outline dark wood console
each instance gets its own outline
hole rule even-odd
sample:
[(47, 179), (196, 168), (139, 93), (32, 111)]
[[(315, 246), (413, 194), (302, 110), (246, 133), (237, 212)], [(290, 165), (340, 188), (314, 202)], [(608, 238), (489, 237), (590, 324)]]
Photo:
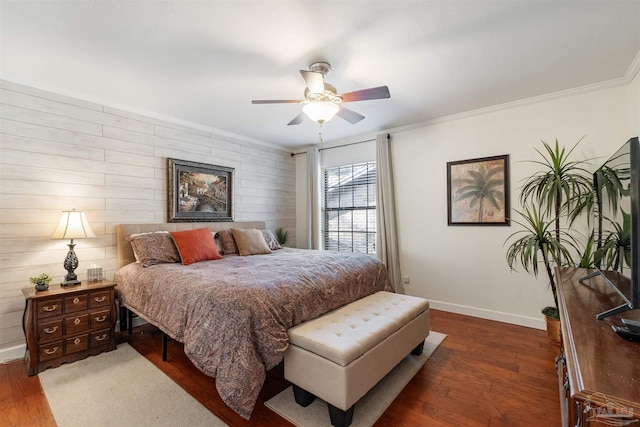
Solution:
[(105, 280), (97, 282), (84, 282), (80, 285), (64, 287), (57, 285), (50, 286), (48, 290), (38, 292), (32, 287), (23, 289), (26, 301), (23, 323), (27, 345), (25, 359), (28, 375), (34, 375), (50, 367), (57, 367), (64, 363), (70, 363), (102, 352), (116, 350), (115, 335), (115, 325), (117, 318), (115, 299), (115, 282)]
[(621, 318), (640, 320), (640, 310), (632, 310), (597, 321), (595, 315), (623, 303), (622, 298), (598, 276), (580, 284), (579, 279), (593, 270), (560, 267), (556, 272), (562, 336), (562, 353), (558, 358), (558, 365), (563, 426), (582, 427), (604, 425), (640, 425), (640, 342), (631, 342), (619, 337), (610, 326), (620, 323)]

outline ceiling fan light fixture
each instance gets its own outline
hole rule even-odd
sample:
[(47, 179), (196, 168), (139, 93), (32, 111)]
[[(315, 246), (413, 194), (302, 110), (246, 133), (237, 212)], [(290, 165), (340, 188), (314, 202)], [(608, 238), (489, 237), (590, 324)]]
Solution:
[(324, 123), (332, 119), (340, 109), (339, 105), (333, 102), (325, 101), (318, 101), (314, 102), (310, 102), (304, 105), (303, 112), (312, 120), (322, 125)]

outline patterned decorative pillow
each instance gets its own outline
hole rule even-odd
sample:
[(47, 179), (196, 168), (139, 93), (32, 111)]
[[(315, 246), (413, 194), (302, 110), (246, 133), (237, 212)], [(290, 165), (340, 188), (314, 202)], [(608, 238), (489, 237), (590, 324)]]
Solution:
[(152, 265), (167, 263), (174, 263), (182, 261), (172, 238), (168, 232), (163, 232), (157, 232), (133, 234), (126, 238), (131, 244), (136, 260), (144, 267), (148, 267)]
[(268, 247), (272, 250), (277, 250), (282, 248), (280, 244), (271, 231), (267, 229), (263, 229), (262, 232)]
[(267, 245), (263, 235), (261, 231), (256, 229), (238, 229), (232, 228), (231, 231), (235, 239), (240, 256), (263, 254), (270, 254), (271, 250)]
[(238, 248), (236, 242), (232, 233), (230, 230), (217, 231), (216, 236), (220, 242), (222, 248), (222, 252), (224, 255), (233, 254), (238, 254)]

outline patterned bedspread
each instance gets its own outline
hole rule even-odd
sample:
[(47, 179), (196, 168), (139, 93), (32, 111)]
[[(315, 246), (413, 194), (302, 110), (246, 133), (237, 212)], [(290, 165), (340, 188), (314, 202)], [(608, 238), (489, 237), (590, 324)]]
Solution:
[(186, 266), (179, 264), (162, 264), (144, 268), (135, 262), (124, 267), (115, 274), (116, 289), (123, 304), (183, 344), (185, 353), (202, 372), (216, 378), (216, 387), (223, 401), (245, 419), (249, 419), (268, 370), (280, 363), (288, 344), (287, 329), (380, 290), (392, 290), (385, 267), (374, 256), (350, 253), (283, 248), (268, 255), (240, 256), (234, 255), (226, 256), (221, 260), (202, 262)]

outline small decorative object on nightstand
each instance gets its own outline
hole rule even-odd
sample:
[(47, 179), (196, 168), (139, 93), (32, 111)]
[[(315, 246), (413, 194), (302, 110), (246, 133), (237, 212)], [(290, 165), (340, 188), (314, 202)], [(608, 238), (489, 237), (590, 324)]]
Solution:
[(57, 227), (54, 231), (50, 238), (53, 239), (70, 239), (69, 250), (63, 264), (64, 268), (68, 271), (64, 281), (60, 284), (63, 286), (78, 285), (81, 283), (78, 279), (74, 271), (78, 266), (78, 259), (74, 251), (75, 245), (73, 241), (74, 238), (92, 238), (96, 236), (91, 229), (84, 213), (79, 211), (71, 210), (73, 211), (63, 211)]
[(93, 282), (98, 281), (103, 279), (103, 271), (102, 267), (95, 264), (91, 264), (87, 269), (87, 278), (89, 282)]
[(43, 291), (47, 289), (48, 289), (50, 281), (52, 280), (50, 276), (45, 273), (43, 273), (38, 276), (36, 276), (30, 277), (30, 282), (35, 285), (35, 290), (38, 291)]
[(37, 292), (33, 287), (22, 289), (26, 302), (23, 324), (27, 345), (25, 363), (29, 375), (34, 375), (48, 368), (55, 367), (107, 351), (115, 350), (115, 325), (117, 318), (115, 299), (115, 282), (104, 280), (71, 287), (54, 284), (46, 290)]

